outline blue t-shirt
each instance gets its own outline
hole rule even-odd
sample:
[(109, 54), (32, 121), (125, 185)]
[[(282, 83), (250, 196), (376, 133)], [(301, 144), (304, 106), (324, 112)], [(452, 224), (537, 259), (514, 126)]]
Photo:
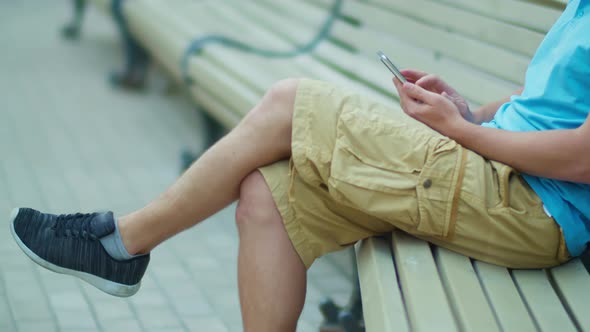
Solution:
[[(513, 131), (529, 131), (578, 128), (583, 124), (590, 112), (590, 0), (571, 0), (562, 15), (547, 34), (532, 60), (527, 70), (524, 90), (521, 96), (513, 96), (510, 102), (502, 105), (491, 122), (483, 124), (483, 126)], [(540, 198), (562, 229), (570, 255), (579, 256), (590, 242), (590, 185), (550, 179), (523, 174), (524, 178)]]

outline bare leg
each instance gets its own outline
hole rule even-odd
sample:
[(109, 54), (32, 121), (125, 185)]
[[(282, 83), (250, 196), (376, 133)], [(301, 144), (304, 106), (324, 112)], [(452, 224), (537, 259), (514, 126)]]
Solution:
[(291, 243), (278, 210), (264, 179), (260, 173), (256, 171), (247, 177), (242, 183), (239, 203), (236, 217), (240, 238), (238, 269), (240, 300), (245, 331), (295, 331), (298, 319), (304, 304), (306, 289), (306, 270), (304, 265)]
[(127, 250), (132, 254), (149, 252), (156, 246), (168, 238), (194, 225), (215, 213), (237, 199), (241, 182), (250, 173), (261, 166), (290, 157), (291, 151), (291, 127), (294, 101), (298, 80), (285, 80), (274, 85), (260, 102), (242, 121), (236, 128), (206, 152), (164, 193), (145, 207), (119, 220), (120, 232)]

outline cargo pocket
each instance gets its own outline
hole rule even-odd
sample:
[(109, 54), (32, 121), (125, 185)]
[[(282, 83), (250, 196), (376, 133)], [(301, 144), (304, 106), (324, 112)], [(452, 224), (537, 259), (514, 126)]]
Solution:
[(337, 145), (334, 154), (328, 185), (328, 191), (335, 201), (343, 205), (353, 208), (396, 227), (406, 230), (415, 229), (418, 221), (418, 216), (416, 200), (416, 186), (419, 170), (404, 169), (396, 170), (383, 163), (377, 162), (363, 153), (355, 149)]
[(349, 117), (344, 113), (338, 127), (338, 134), (333, 153), (328, 182), (328, 191), (335, 201), (363, 212), (370, 216), (375, 217), (405, 231), (419, 235), (436, 236), (445, 236), (449, 233), (451, 217), (451, 203), (459, 176), (456, 170), (460, 162), (459, 152), (463, 149), (453, 141), (417, 124), (392, 122), (387, 124), (388, 119), (377, 121), (368, 121), (361, 116)]
[(418, 185), (416, 189), (417, 193), (419, 220), (416, 231), (418, 235), (432, 236), (444, 238), (452, 237), (458, 213), (459, 201), (467, 157), (467, 151), (451, 139), (440, 139), (432, 148), (429, 154), (428, 159), (419, 177)]
[(508, 212), (514, 215), (520, 215), (524, 216), (545, 218), (547, 216), (543, 208), (543, 203), (534, 191), (530, 187), (518, 171), (507, 165), (496, 161), (489, 161), (492, 167), (497, 185), (497, 200), (500, 202), (495, 206), (488, 208), (488, 212), (494, 214)]

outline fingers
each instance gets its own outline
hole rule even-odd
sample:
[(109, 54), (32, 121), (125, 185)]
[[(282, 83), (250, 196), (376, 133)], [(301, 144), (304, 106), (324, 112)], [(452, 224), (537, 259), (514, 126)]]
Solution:
[(419, 102), (431, 105), (435, 104), (438, 96), (438, 94), (428, 91), (421, 87), (415, 84), (407, 83), (403, 85), (402, 89), (405, 95)]
[(423, 77), (428, 75), (428, 73), (416, 70), (409, 69), (405, 69), (400, 71), (402, 74), (408, 81), (413, 83), (417, 81)]
[(415, 84), (428, 90), (433, 92), (440, 93), (444, 91), (449, 90), (450, 88), (444, 81), (437, 76), (435, 75), (429, 74), (419, 79)]

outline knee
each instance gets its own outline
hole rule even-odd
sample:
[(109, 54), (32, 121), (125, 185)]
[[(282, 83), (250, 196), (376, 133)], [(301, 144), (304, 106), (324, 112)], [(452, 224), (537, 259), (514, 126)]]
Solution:
[(292, 78), (288, 78), (275, 82), (267, 91), (263, 99), (263, 102), (273, 103), (277, 104), (286, 103), (293, 104), (294, 102), (297, 89), (299, 83), (299, 79)]
[(284, 79), (273, 84), (267, 91), (257, 106), (249, 112), (248, 117), (259, 120), (272, 118), (275, 121), (279, 121), (284, 120), (290, 124), (292, 116), (297, 88), (299, 83), (299, 79)]
[(243, 180), (240, 187), (240, 196), (236, 212), (236, 223), (240, 231), (247, 227), (270, 227), (279, 223), (283, 223), (279, 212), (276, 207), (271, 193), (262, 174), (258, 171), (254, 171)]

